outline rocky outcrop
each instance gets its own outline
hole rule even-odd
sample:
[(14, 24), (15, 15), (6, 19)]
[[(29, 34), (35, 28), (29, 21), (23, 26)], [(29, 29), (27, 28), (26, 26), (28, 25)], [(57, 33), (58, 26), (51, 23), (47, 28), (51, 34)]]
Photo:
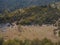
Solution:
[(51, 4), (51, 7), (55, 8), (60, 9), (60, 2), (55, 2)]

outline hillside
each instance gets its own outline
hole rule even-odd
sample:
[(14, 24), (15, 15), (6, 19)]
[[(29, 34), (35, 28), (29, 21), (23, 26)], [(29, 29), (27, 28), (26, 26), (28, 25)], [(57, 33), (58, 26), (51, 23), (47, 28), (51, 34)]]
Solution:
[[(0, 10), (1, 8), (0, 13), (1, 11), (0, 16), (0, 45), (60, 45), (60, 2), (52, 3), (51, 4), (52, 0), (5, 0), (0, 0), (1, 3), (0, 4), (3, 6), (0, 6), (1, 7)], [(60, 1), (58, 0), (53, 0), (54, 1)], [(42, 1), (42, 3), (39, 2)], [(46, 3), (47, 2), (49, 3)]]
[(1, 14), (0, 15), (0, 21), (1, 19), (0, 23), (6, 23), (9, 22), (7, 23), (17, 22), (18, 24), (25, 25), (33, 25), (37, 24), (35, 25), (40, 24), (38, 25), (47, 24), (54, 24), (60, 17), (60, 10), (56, 9), (58, 8), (53, 8), (49, 5), (47, 6), (35, 6), (27, 8), (19, 9), (15, 11), (11, 12), (10, 12), (7, 10), (6, 10)]

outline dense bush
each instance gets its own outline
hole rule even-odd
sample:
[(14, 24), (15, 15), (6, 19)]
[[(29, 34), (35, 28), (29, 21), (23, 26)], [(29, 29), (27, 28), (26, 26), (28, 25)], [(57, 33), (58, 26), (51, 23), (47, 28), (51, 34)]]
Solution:
[(57, 8), (53, 8), (48, 5), (49, 6), (38, 6), (34, 7), (26, 8), (19, 10), (17, 10), (13, 12), (9, 12), (8, 10), (4, 11), (4, 13), (0, 14), (0, 23), (11, 22), (9, 23), (16, 21), (20, 24), (25, 25), (29, 25), (34, 24), (32, 25), (37, 24), (41, 25), (44, 24), (54, 24), (60, 17), (60, 12)]
[(16, 40), (18, 39), (4, 41), (3, 38), (0, 38), (0, 45), (60, 45), (60, 42), (56, 43), (54, 43), (50, 40), (45, 38), (46, 39), (41, 40), (37, 39), (33, 40), (27, 40), (27, 39), (23, 41), (21, 40)]

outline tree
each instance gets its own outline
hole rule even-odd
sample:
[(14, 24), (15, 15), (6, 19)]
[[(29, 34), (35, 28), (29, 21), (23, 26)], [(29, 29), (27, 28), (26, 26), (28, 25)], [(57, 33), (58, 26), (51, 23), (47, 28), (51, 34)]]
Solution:
[(0, 38), (0, 45), (3, 45), (3, 41), (4, 42), (3, 38)]

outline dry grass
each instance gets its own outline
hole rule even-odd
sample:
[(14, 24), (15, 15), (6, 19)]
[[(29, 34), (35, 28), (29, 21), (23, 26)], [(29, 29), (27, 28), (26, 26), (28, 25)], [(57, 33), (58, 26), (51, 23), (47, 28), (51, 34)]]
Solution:
[(47, 26), (46, 25), (42, 26), (35, 26), (31, 25), (33, 26), (29, 25), (31, 26), (21, 26), (21, 29), (20, 29), (22, 32), (19, 31), (17, 27), (17, 26), (12, 28), (8, 28), (7, 27), (6, 32), (1, 32), (0, 30), (0, 34), (5, 38), (3, 39), (12, 39), (17, 38), (22, 40), (27, 39), (28, 39), (32, 40), (37, 38), (41, 40), (41, 39), (46, 38), (51, 39), (53, 42), (60, 41), (60, 38), (55, 36), (54, 37), (53, 31), (55, 28), (55, 27), (51, 25)]

